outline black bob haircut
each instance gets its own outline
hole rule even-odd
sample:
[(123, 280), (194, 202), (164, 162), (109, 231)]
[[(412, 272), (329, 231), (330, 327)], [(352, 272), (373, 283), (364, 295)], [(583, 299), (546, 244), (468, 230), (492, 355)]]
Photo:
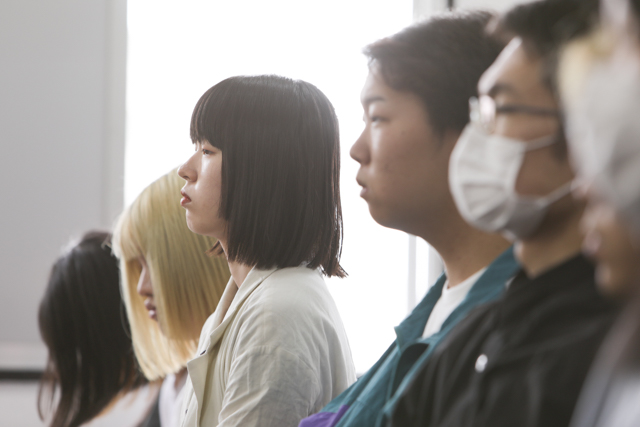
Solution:
[(310, 268), (321, 268), (324, 275), (344, 277), (345, 273), (340, 264), (343, 227), (339, 185), (340, 155), (338, 122), (332, 104), (320, 90), (307, 82), (272, 75), (231, 77), (213, 86), (197, 102), (192, 116), (190, 131), (192, 142), (207, 142), (222, 151), (222, 182), (220, 212), (211, 212), (227, 221), (227, 259), (262, 268), (283, 268), (306, 264)]
[(599, 9), (599, 0), (538, 0), (513, 7), (490, 25), (490, 31), (497, 36), (507, 41), (515, 37), (521, 37), (524, 48), (529, 54), (540, 57), (543, 63), (541, 79), (542, 83), (557, 97), (557, 72), (559, 51), (565, 44), (575, 38), (585, 35), (592, 30), (597, 22)]
[(449, 129), (460, 133), (469, 121), (468, 101), (470, 97), (477, 96), (477, 85), (481, 75), (495, 60), (506, 44), (501, 40), (489, 35), (485, 29), (493, 14), (482, 11), (445, 13), (409, 27), (396, 34), (373, 43), (364, 49), (364, 53), (369, 59), (370, 67), (377, 67), (386, 84), (396, 90), (414, 93), (421, 98), (428, 114), (429, 123), (437, 134), (441, 135)]
[[(53, 411), (50, 427), (76, 427), (84, 424), (98, 415), (122, 392), (132, 390), (147, 383), (139, 369), (133, 352), (128, 323), (122, 311), (118, 262), (104, 242), (110, 237), (108, 233), (92, 232), (86, 234), (80, 242), (54, 264), (46, 290), (39, 309), (39, 327), (42, 338), (48, 348), (48, 361), (40, 386), (38, 398), (38, 409), (40, 416), (44, 420), (45, 404)], [(51, 408), (55, 396), (56, 408)], [(44, 398), (47, 390), (50, 399)]]

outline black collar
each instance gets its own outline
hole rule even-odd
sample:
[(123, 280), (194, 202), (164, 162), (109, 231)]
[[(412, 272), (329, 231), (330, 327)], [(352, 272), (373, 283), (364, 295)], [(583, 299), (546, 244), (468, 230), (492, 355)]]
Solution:
[(580, 253), (551, 268), (534, 278), (529, 278), (522, 268), (514, 278), (504, 296), (501, 311), (502, 321), (508, 321), (513, 318), (521, 317), (523, 312), (528, 312), (546, 301), (551, 297), (557, 298), (561, 295), (576, 292), (592, 292), (597, 295), (594, 278), (595, 272), (594, 265)]

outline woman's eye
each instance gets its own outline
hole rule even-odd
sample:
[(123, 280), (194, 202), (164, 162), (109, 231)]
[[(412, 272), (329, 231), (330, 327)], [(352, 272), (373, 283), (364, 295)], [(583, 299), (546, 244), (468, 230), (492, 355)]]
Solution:
[(202, 152), (204, 155), (208, 155), (213, 154), (213, 152), (209, 150), (203, 148), (202, 151)]

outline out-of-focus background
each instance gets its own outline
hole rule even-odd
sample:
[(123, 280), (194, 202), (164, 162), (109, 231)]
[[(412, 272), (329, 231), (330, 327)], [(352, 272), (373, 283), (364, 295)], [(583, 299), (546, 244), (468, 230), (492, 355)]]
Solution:
[(196, 101), (207, 88), (231, 75), (273, 73), (314, 82), (332, 100), (340, 120), (342, 144), (342, 195), (345, 223), (343, 264), (350, 277), (329, 282), (347, 329), (358, 373), (366, 371), (395, 337), (393, 327), (408, 313), (442, 270), (438, 258), (425, 243), (405, 234), (378, 226), (371, 218), (354, 179), (358, 166), (347, 153), (363, 127), (359, 94), (368, 70), (361, 48), (379, 38), (392, 34), (415, 21), (448, 9), (481, 8), (503, 10), (519, 0), (324, 0), (316, 3), (291, 0), (216, 1), (212, 0), (55, 0), (1, 0), (0, 7), (0, 174), (3, 184), (0, 193), (0, 427), (40, 426), (36, 408), (37, 379), (46, 361), (46, 350), (39, 337), (36, 312), (53, 262), (73, 239), (90, 229), (109, 229), (121, 209), (133, 200), (146, 185), (187, 159), (193, 149), (189, 139), (189, 119)]

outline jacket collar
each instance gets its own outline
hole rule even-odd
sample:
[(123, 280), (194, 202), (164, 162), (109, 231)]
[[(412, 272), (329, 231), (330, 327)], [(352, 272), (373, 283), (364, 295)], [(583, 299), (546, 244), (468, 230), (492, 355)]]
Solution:
[(402, 350), (420, 336), (434, 307), (441, 295), (443, 287), (446, 281), (446, 275), (443, 273), (434, 284), (429, 289), (426, 295), (418, 305), (414, 309), (409, 316), (394, 328), (396, 333), (396, 342), (400, 350)]
[(263, 281), (277, 270), (277, 268), (263, 270), (253, 267), (248, 274), (240, 287), (238, 287), (232, 277), (227, 284), (222, 297), (213, 315), (214, 318), (211, 327), (211, 331), (208, 336), (202, 336), (205, 341), (205, 346), (200, 345), (199, 356), (209, 352), (218, 342), (244, 302)]
[(189, 377), (197, 403), (196, 421), (199, 427), (205, 387), (210, 360), (210, 353), (223, 336), (230, 323), (232, 322), (243, 303), (262, 282), (278, 269), (263, 270), (253, 267), (239, 289), (232, 277), (229, 281), (215, 311), (203, 328), (210, 330), (201, 335), (197, 356), (187, 363)]
[[(485, 271), (478, 279), (462, 302), (443, 323), (441, 333), (445, 332), (451, 324), (457, 322), (458, 318), (469, 310), (469, 307), (491, 300), (504, 291), (507, 281), (513, 277), (519, 268), (518, 264), (514, 257), (513, 247), (509, 247), (490, 264)], [(441, 296), (443, 287), (446, 281), (446, 277), (443, 273), (436, 282), (429, 290), (425, 297), (405, 320), (395, 328), (397, 338), (396, 343), (401, 351), (421, 336), (428, 319), (436, 303)]]
[[(524, 312), (530, 313), (533, 308), (541, 309), (545, 303), (551, 306), (560, 306), (563, 297), (576, 300), (577, 295), (591, 296), (597, 300), (601, 298), (595, 283), (595, 266), (583, 255), (579, 253), (533, 278), (529, 278), (522, 269), (515, 278), (505, 295), (507, 303), (500, 307), (499, 312), (501, 321), (507, 324), (521, 317)], [(585, 307), (576, 302), (575, 307)]]

